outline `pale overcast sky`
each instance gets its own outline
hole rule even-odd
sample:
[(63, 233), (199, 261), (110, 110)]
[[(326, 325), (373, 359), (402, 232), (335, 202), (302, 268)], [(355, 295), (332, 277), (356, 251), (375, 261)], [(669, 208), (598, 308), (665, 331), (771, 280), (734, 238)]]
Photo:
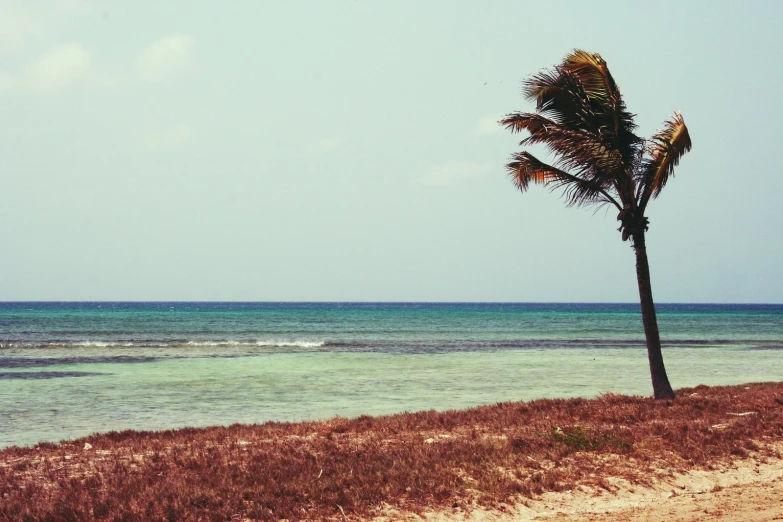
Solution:
[(654, 294), (658, 302), (783, 302), (783, 213), (780, 150), (783, 139), (783, 1), (584, 2), (472, 1), (88, 1), (22, 0), (0, 2), (0, 300), (200, 300), (543, 301), (637, 302), (633, 249), (620, 239), (614, 212), (566, 208), (560, 198), (538, 187), (520, 195), (509, 181), (503, 166), (520, 141), (494, 124), (505, 113), (532, 108), (520, 95), (520, 82), (577, 47), (603, 54), (645, 136), (654, 133), (674, 110), (681, 110), (695, 143), (659, 199), (650, 205), (648, 244)]

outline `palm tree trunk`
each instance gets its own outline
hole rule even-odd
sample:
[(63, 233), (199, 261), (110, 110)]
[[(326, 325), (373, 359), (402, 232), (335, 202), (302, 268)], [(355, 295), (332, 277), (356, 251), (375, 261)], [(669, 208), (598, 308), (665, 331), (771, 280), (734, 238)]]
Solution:
[(633, 233), (633, 245), (636, 256), (636, 268), (643, 323), (646, 339), (651, 377), (655, 399), (673, 399), (675, 395), (669, 382), (664, 365), (655, 309), (652, 294), (649, 267), (647, 257), (644, 230)]

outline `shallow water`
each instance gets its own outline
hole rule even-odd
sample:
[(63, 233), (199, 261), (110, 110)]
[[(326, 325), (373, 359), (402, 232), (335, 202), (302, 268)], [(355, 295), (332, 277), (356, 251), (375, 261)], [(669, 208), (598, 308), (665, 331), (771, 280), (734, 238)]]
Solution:
[[(279, 420), (297, 420), (433, 409), (443, 410), (506, 401), (553, 397), (593, 396), (606, 392), (649, 395), (651, 389), (638, 305), (462, 304), (118, 303), (0, 304), (0, 447), (77, 437), (100, 431), (127, 429), (156, 429)], [(782, 380), (783, 368), (783, 306), (659, 305), (659, 321), (664, 341), (664, 355), (671, 382), (676, 387)]]

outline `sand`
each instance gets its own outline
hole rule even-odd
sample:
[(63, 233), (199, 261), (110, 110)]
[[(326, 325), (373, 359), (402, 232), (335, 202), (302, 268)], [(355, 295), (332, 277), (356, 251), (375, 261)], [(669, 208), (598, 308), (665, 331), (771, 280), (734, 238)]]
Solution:
[(427, 513), (422, 516), (396, 513), (375, 520), (376, 522), (401, 520), (437, 522), (467, 521), (474, 522), (515, 522), (538, 521), (569, 522), (584, 521), (603, 522), (682, 521), (766, 522), (783, 519), (783, 460), (756, 457), (737, 461), (714, 471), (693, 471), (683, 474), (674, 474), (666, 480), (657, 482), (651, 487), (640, 487), (618, 479), (609, 480), (616, 488), (614, 492), (583, 490), (560, 493), (546, 493), (539, 498), (514, 505), (502, 504), (491, 510), (473, 509), (468, 512), (458, 509)]

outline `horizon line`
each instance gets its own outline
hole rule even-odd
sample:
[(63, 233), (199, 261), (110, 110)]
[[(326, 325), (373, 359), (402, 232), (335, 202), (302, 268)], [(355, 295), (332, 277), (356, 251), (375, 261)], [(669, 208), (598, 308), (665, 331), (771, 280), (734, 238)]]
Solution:
[[(456, 301), (404, 301), (382, 300), (377, 301), (355, 300), (0, 300), (0, 304), (28, 303), (33, 304), (68, 303), (80, 303), (84, 304), (93, 303), (125, 303), (129, 304), (166, 303), (194, 304), (215, 303), (232, 304), (236, 303), (251, 304), (551, 304), (572, 304), (639, 305), (639, 301)], [(783, 302), (719, 302), (697, 301), (661, 301), (654, 304), (667, 305), (673, 304), (680, 305), (783, 305)]]

